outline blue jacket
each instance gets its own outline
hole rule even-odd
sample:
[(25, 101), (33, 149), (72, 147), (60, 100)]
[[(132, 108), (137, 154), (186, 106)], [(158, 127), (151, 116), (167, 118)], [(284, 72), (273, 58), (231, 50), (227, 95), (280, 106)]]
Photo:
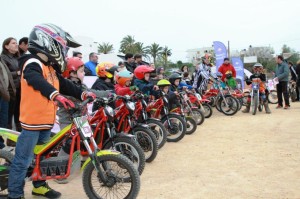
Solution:
[(97, 63), (95, 63), (91, 61), (87, 62), (86, 61), (85, 65), (87, 68), (91, 70), (93, 76), (96, 76), (96, 69)]
[(169, 90), (173, 92), (177, 90), (183, 90), (181, 89), (185, 86), (189, 89), (193, 89), (193, 87), (192, 86), (187, 84), (183, 82), (181, 82), (180, 81), (179, 86), (171, 85)]
[(134, 81), (134, 85), (138, 87), (139, 90), (143, 92), (143, 94), (150, 95), (155, 95), (156, 97), (157, 93), (157, 92), (153, 90), (154, 85), (150, 82), (148, 82), (144, 80), (135, 79)]
[(278, 79), (278, 81), (286, 81), (286, 82), (290, 80), (288, 80), (289, 74), (289, 67), (287, 63), (286, 62), (282, 62), (282, 63), (277, 65), (275, 71), (275, 77), (279, 78)]

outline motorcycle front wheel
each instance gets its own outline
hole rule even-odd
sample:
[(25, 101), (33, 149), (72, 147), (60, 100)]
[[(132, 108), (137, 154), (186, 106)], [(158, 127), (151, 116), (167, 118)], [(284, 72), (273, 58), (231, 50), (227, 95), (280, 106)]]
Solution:
[(157, 140), (158, 148), (158, 149), (162, 148), (165, 144), (167, 140), (167, 131), (166, 129), (161, 122), (154, 119), (148, 118), (150, 119), (146, 120), (146, 124), (149, 125), (149, 126), (151, 130), (155, 135)]
[(8, 197), (8, 189), (7, 191), (8, 186), (8, 182), (9, 168), (12, 162), (14, 156), (13, 155), (13, 154), (8, 151), (2, 150), (0, 150), (0, 169), (1, 167), (0, 174), (0, 198), (4, 198)]
[[(167, 116), (166, 116), (161, 119), (162, 122), (168, 132), (167, 141), (170, 142), (177, 142), (181, 140), (184, 137), (186, 133), (186, 123), (183, 118), (179, 115), (172, 114)], [(170, 126), (169, 124), (170, 122)]]

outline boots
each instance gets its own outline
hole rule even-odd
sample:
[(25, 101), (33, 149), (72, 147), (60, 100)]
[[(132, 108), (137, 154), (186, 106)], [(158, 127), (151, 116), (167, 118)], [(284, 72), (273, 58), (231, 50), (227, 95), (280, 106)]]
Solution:
[(270, 114), (271, 112), (268, 105), (268, 102), (264, 102), (264, 104), (265, 110), (267, 114)]
[(250, 105), (252, 104), (248, 103), (246, 104), (246, 108), (241, 112), (245, 113), (249, 113), (250, 109)]

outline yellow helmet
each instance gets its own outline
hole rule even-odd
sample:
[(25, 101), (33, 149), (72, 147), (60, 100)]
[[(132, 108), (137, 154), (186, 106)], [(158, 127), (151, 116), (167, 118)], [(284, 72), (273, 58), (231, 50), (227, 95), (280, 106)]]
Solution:
[(172, 84), (168, 81), (169, 80), (163, 79), (157, 82), (157, 86), (169, 86)]

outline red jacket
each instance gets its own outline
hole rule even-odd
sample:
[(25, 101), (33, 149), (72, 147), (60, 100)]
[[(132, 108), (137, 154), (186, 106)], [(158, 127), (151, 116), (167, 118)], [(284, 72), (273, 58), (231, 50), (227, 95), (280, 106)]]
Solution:
[[(134, 92), (130, 90), (130, 87), (122, 86), (118, 84), (115, 85), (115, 90), (116, 94), (121, 96), (128, 95), (132, 95)], [(122, 104), (122, 100), (117, 100), (116, 103), (116, 107), (118, 107)]]
[(232, 77), (236, 78), (236, 71), (234, 67), (230, 64), (227, 65), (223, 64), (219, 67), (218, 71), (222, 73), (222, 80), (223, 82), (226, 77), (225, 73), (228, 71), (231, 71), (232, 73)]

